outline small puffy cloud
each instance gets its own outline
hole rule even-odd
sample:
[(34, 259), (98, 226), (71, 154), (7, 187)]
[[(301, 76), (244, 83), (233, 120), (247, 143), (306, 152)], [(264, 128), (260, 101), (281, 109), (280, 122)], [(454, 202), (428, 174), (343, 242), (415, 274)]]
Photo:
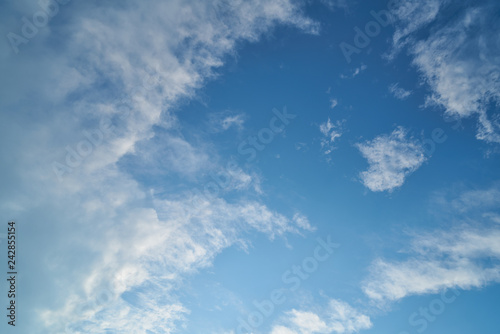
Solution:
[(370, 141), (357, 145), (362, 155), (368, 160), (369, 166), (368, 170), (361, 173), (360, 176), (364, 185), (372, 191), (391, 191), (403, 185), (406, 177), (420, 167), (425, 160), (423, 145), (416, 140), (408, 136), (406, 131), (403, 127), (398, 127), (389, 135), (381, 135)]
[(404, 89), (400, 87), (398, 83), (394, 83), (389, 86), (389, 91), (392, 95), (398, 99), (403, 100), (404, 100), (409, 97), (412, 93), (412, 91), (409, 91)]
[(331, 299), (327, 307), (320, 315), (314, 312), (308, 311), (292, 310), (286, 313), (285, 320), (280, 324), (273, 327), (271, 334), (304, 334), (323, 333), (328, 334), (339, 333), (354, 333), (360, 330), (368, 329), (372, 327), (371, 319), (348, 304), (339, 300)]

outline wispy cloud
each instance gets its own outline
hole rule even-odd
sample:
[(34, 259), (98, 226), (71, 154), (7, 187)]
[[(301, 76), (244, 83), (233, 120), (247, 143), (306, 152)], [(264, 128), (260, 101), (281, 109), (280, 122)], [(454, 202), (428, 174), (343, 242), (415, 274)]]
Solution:
[[(62, 324), (72, 324), (73, 328), (86, 332), (98, 332), (107, 326), (114, 323), (115, 328), (130, 332), (157, 329), (167, 325), (172, 326), (175, 319), (180, 320), (188, 311), (172, 294), (173, 288), (184, 275), (210, 266), (215, 256), (226, 248), (236, 243), (245, 244), (243, 233), (248, 230), (255, 230), (264, 233), (271, 239), (286, 233), (297, 233), (301, 231), (313, 229), (304, 215), (297, 214), (291, 219), (270, 210), (265, 205), (255, 202), (241, 202), (237, 204), (230, 204), (219, 198), (209, 199), (195, 195), (176, 200), (155, 200), (155, 209), (145, 209), (135, 212), (129, 210), (127, 218), (121, 217), (123, 224), (113, 224), (114, 229), (119, 228), (121, 232), (108, 232), (100, 238), (92, 237), (92, 243), (102, 243), (99, 251), (106, 255), (94, 264), (90, 272), (81, 276), (85, 294), (81, 295), (74, 291), (67, 300), (63, 308), (54, 310), (47, 309), (42, 314), (47, 326), (57, 328)], [(81, 312), (82, 305), (86, 305), (95, 292), (106, 291), (109, 295), (109, 301), (97, 307)], [(124, 301), (121, 296), (124, 292), (143, 291), (138, 295), (144, 298), (132, 303)], [(161, 317), (173, 320), (160, 326)], [(154, 322), (135, 321), (143, 317)], [(168, 296), (169, 303), (161, 302)]]
[(421, 143), (409, 136), (404, 128), (398, 127), (389, 135), (381, 135), (370, 141), (356, 145), (362, 154), (368, 161), (369, 165), (369, 169), (359, 174), (364, 185), (372, 191), (391, 191), (403, 185), (406, 177), (420, 167), (425, 160), (424, 151)]
[(308, 143), (301, 142), (299, 142), (295, 144), (295, 148), (297, 151), (301, 151), (305, 152), (309, 150), (309, 148), (307, 144)]
[(500, 31), (495, 14), (499, 7), (498, 3), (479, 4), (471, 7), (456, 8), (457, 12), (455, 19), (439, 23), (426, 39), (418, 39), (415, 33), (438, 18), (441, 11), (449, 5), (454, 6), (453, 2), (444, 0), (433, 0), (431, 1), (402, 1), (395, 13), (398, 19), (394, 40), (396, 53), (404, 46), (408, 47), (414, 63), (431, 89), (431, 94), (427, 97), (426, 105), (435, 105), (443, 108), (447, 114), (464, 118), (473, 115), (477, 116), (478, 122), (477, 138), (489, 142), (500, 142), (500, 124), (498, 120), (498, 114), (490, 104), (500, 104), (500, 66), (496, 55), (500, 52), (499, 45), (496, 37)]
[[(0, 67), (6, 75), (1, 77), (1, 138), (9, 138), (21, 122), (24, 129), (34, 129), (9, 146), (9, 154), (17, 167), (7, 170), (17, 191), (2, 194), (2, 207), (29, 221), (36, 221), (35, 215), (47, 222), (43, 227), (50, 231), (61, 231), (52, 235), (53, 242), (29, 260), (44, 266), (48, 276), (59, 277), (56, 281), (35, 277), (29, 284), (45, 296), (26, 304), (26, 313), (43, 321), (26, 332), (38, 333), (71, 331), (93, 333), (112, 331), (131, 333), (151, 331), (169, 333), (190, 313), (173, 292), (181, 283), (183, 275), (211, 266), (214, 257), (231, 244), (245, 244), (245, 231), (260, 231), (270, 238), (311, 229), (307, 219), (300, 215), (288, 218), (272, 210), (258, 200), (235, 199), (231, 204), (218, 197), (208, 198), (171, 191), (151, 198), (155, 188), (164, 186), (163, 178), (154, 179), (154, 184), (132, 176), (135, 171), (127, 159), (144, 157), (152, 170), (172, 170), (179, 174), (179, 184), (188, 176), (196, 178), (218, 168), (218, 156), (203, 150), (194, 142), (180, 135), (182, 125), (173, 111), (181, 100), (192, 98), (204, 83), (215, 76), (226, 55), (236, 53), (239, 41), (255, 42), (278, 24), (293, 26), (309, 33), (318, 33), (318, 24), (301, 14), (300, 8), (290, 1), (264, 1), (202, 3), (148, 0), (140, 2), (116, 4), (110, 2), (73, 7), (69, 4), (63, 8), (68, 19), (55, 22), (24, 49), (20, 58), (2, 49)], [(103, 118), (110, 121), (114, 131), (59, 183), (50, 165), (54, 161), (65, 161), (66, 146), (77, 149), (84, 138), (82, 130), (93, 130)], [(241, 126), (241, 118), (221, 118), (221, 129)], [(36, 105), (38, 110), (50, 110), (46, 118), (34, 117), (27, 105)], [(236, 171), (238, 182), (234, 187), (248, 185), (249, 174)], [(62, 44), (56, 31), (63, 31), (66, 39)], [(151, 76), (159, 78), (146, 90)], [(124, 294), (133, 294), (137, 299), (124, 299)], [(41, 299), (54, 302), (40, 304)]]
[(352, 75), (352, 77), (355, 77), (362, 72), (367, 69), (368, 66), (366, 65), (361, 65), (361, 66), (355, 69)]
[(334, 98), (333, 98), (331, 99), (330, 100), (330, 108), (333, 109), (338, 105), (338, 100)]
[(500, 281), (500, 229), (496, 227), (482, 229), (465, 226), (461, 228), (456, 228), (450, 231), (435, 231), (431, 233), (416, 235), (411, 245), (412, 255), (408, 259), (401, 261), (391, 261), (379, 259), (372, 264), (370, 277), (365, 281), (363, 289), (369, 298), (379, 302), (398, 300), (411, 295), (435, 293), (450, 288), (459, 288), (464, 289), (479, 288), (491, 283)]
[(271, 334), (302, 334), (323, 333), (327, 334), (334, 333), (354, 333), (362, 330), (371, 328), (372, 324), (370, 318), (343, 301), (331, 299), (327, 307), (319, 314), (309, 311), (292, 310), (286, 313), (285, 318), (280, 324), (273, 327)]
[(344, 125), (345, 121), (337, 121), (334, 123), (329, 119), (324, 123), (320, 124), (319, 129), (323, 136), (321, 140), (321, 146), (323, 150), (325, 155), (332, 153), (335, 148), (335, 141), (342, 136), (344, 129)]
[(397, 99), (404, 100), (409, 97), (412, 93), (412, 91), (409, 91), (404, 89), (400, 87), (398, 83), (394, 83), (389, 86), (389, 92), (394, 95), (393, 96), (397, 98)]
[(450, 1), (446, 0), (438, 0), (420, 1), (414, 0), (406, 1), (401, 0), (396, 2), (392, 13), (396, 18), (396, 29), (393, 36), (393, 45), (394, 49), (392, 57), (411, 41), (411, 34), (435, 20), (441, 8), (445, 6)]
[(227, 112), (213, 113), (209, 114), (210, 122), (210, 129), (215, 132), (219, 132), (228, 130), (232, 128), (238, 130), (242, 130), (246, 118), (245, 114), (241, 113), (226, 111)]
[(363, 64), (361, 66), (354, 69), (351, 74), (347, 75), (343, 74), (340, 75), (340, 78), (344, 79), (353, 78), (357, 76), (368, 68), (368, 66)]
[(475, 209), (475, 210), (479, 209), (483, 210), (488, 209), (492, 209), (496, 208), (500, 206), (500, 187), (498, 183), (487, 189), (473, 190), (466, 191), (462, 193), (456, 198), (447, 203), (457, 212), (461, 213), (469, 211)]
[(341, 8), (345, 10), (349, 9), (348, 8), (348, 5), (347, 0), (321, 0), (321, 2), (331, 10), (336, 10), (337, 8)]
[(430, 204), (431, 212), (435, 215), (445, 217), (451, 219), (461, 218), (465, 215), (471, 218), (485, 220), (497, 221), (498, 217), (497, 210), (500, 206), (500, 183), (497, 181), (492, 183), (489, 187), (476, 189), (464, 189), (464, 185), (456, 185), (448, 189), (439, 190), (434, 192), (430, 198)]

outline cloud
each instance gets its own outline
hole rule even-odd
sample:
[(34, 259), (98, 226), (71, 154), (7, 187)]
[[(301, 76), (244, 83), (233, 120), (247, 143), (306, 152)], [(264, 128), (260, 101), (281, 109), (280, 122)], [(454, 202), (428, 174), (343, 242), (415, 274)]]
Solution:
[(298, 151), (304, 151), (302, 152), (308, 151), (309, 148), (307, 144), (302, 142), (299, 142), (295, 144), (295, 149)]
[(371, 319), (352, 307), (348, 304), (339, 300), (331, 299), (327, 308), (323, 311), (321, 316), (313, 312), (307, 311), (292, 310), (286, 313), (285, 320), (279, 325), (273, 327), (271, 334), (289, 334), (338, 333), (355, 333), (361, 330), (368, 329), (372, 327)]
[(392, 15), (395, 16), (396, 20), (395, 24), (396, 28), (393, 37), (393, 42), (394, 52), (392, 56), (411, 41), (411, 34), (435, 20), (441, 8), (443, 8), (448, 2), (448, 0), (429, 0), (425, 1), (411, 0), (409, 1), (400, 1), (395, 3), (395, 10), (392, 11)]
[(242, 130), (246, 118), (245, 114), (227, 111), (226, 112), (214, 113), (209, 114), (210, 122), (210, 127), (212, 131), (217, 132), (226, 131), (230, 129), (230, 128), (234, 128), (238, 130)]
[(314, 231), (315, 229), (315, 227), (311, 226), (311, 225), (307, 217), (299, 213), (295, 213), (293, 217), (293, 222), (300, 228), (307, 231)]
[(435, 293), (450, 288), (458, 288), (463, 289), (480, 288), (488, 284), (500, 281), (500, 228), (497, 226), (489, 228), (476, 228), (467, 226), (446, 231), (438, 231), (416, 235), (411, 244), (412, 256), (402, 261), (391, 261), (380, 259), (373, 262), (369, 278), (365, 281), (363, 289), (367, 296), (377, 302), (394, 301), (411, 295)]
[[(390, 303), (415, 295), (432, 294), (442, 293), (449, 289), (460, 289), (465, 290), (478, 289), (494, 283), (500, 282), (500, 220), (497, 211), (500, 206), (500, 202), (495, 198), (499, 187), (496, 182), (492, 187), (483, 189), (457, 191), (453, 188), (448, 198), (441, 193), (433, 197), (433, 201), (438, 198), (439, 206), (443, 208), (450, 208), (452, 214), (446, 218), (452, 219), (453, 227), (446, 229), (427, 230), (418, 232), (414, 231), (407, 232), (410, 241), (405, 242), (408, 246), (397, 252), (397, 259), (379, 258), (372, 261), (369, 270), (370, 274), (362, 283), (362, 289), (374, 306), (383, 307)], [(479, 216), (476, 211), (480, 212)]]
[(331, 99), (330, 100), (330, 108), (333, 109), (338, 105), (338, 100), (334, 98), (333, 98)]
[(344, 129), (343, 129), (345, 121), (338, 121), (334, 123), (328, 118), (327, 122), (320, 124), (319, 129), (323, 136), (321, 140), (321, 146), (324, 151), (325, 156), (331, 154), (335, 148), (334, 144), (336, 140), (342, 136)]
[(469, 219), (473, 219), (484, 221), (498, 222), (498, 214), (496, 212), (500, 206), (500, 183), (494, 180), (489, 187), (484, 188), (472, 189), (466, 188), (462, 185), (455, 185), (449, 189), (438, 190), (433, 193), (430, 198), (430, 208), (432, 213), (437, 216), (444, 217), (441, 219), (463, 219), (465, 214)]
[(361, 153), (368, 161), (369, 165), (369, 169), (359, 174), (364, 185), (372, 191), (391, 191), (403, 185), (406, 177), (420, 167), (426, 159), (424, 153), (422, 145), (417, 141), (407, 135), (407, 131), (403, 127), (398, 127), (389, 135), (381, 135), (370, 141), (356, 145)]
[[(436, 1), (404, 1), (397, 13), (398, 21), (394, 39), (395, 48), (399, 50), (403, 45), (407, 46), (413, 58), (413, 63), (421, 73), (431, 92), (426, 101), (427, 106), (437, 106), (443, 108), (447, 114), (464, 118), (475, 115), (478, 121), (477, 138), (489, 142), (500, 143), (500, 129), (499, 116), (494, 107), (500, 105), (500, 67), (497, 56), (500, 51), (499, 35), (500, 25), (494, 13), (498, 12), (499, 4), (493, 1), (489, 1), (461, 8), (452, 8), (457, 11), (454, 19), (443, 22), (439, 20), (439, 13), (450, 6), (457, 6), (451, 2), (434, 0)], [(435, 20), (438, 20), (426, 39), (418, 39), (415, 34)]]
[(330, 310), (331, 322), (330, 326), (333, 330), (334, 333), (350, 333), (357, 332), (360, 330), (372, 328), (372, 324), (369, 317), (361, 313), (357, 310), (348, 304), (342, 301), (338, 300), (332, 299), (329, 305)]
[(282, 326), (276, 326), (272, 328), (271, 334), (298, 334), (297, 332), (286, 327)]
[(348, 9), (348, 5), (347, 0), (321, 0), (321, 3), (326, 6), (331, 10), (335, 10), (338, 8), (340, 8), (346, 10)]
[(393, 96), (397, 98), (397, 99), (404, 100), (409, 97), (412, 93), (412, 91), (409, 91), (404, 89), (400, 87), (398, 83), (394, 83), (389, 86), (389, 92), (394, 95)]
[[(210, 266), (215, 256), (232, 244), (246, 245), (246, 231), (258, 231), (272, 238), (309, 229), (307, 218), (290, 219), (268, 208), (264, 203), (237, 195), (230, 204), (222, 198), (207, 198), (175, 191), (191, 177), (195, 179), (219, 168), (217, 154), (209, 154), (197, 143), (180, 135), (182, 124), (173, 112), (183, 100), (194, 97), (198, 88), (217, 75), (216, 69), (224, 64), (225, 56), (236, 53), (238, 44), (245, 41), (255, 42), (279, 24), (297, 27), (306, 33), (318, 33), (318, 24), (303, 15), (295, 4), (286, 0), (229, 2), (159, 1), (149, 0), (135, 3), (71, 2), (60, 11), (64, 19), (51, 21), (51, 25), (21, 48), (19, 55), (13, 54), (5, 38), (1, 45), (0, 67), (5, 75), (0, 79), (0, 130), (2, 150), (13, 164), (0, 167), (8, 186), (0, 193), (1, 207), (6, 216), (16, 217), (40, 233), (26, 235), (26, 266), (43, 274), (27, 281), (26, 312), (31, 317), (19, 327), (22, 332), (37, 333), (75, 331), (94, 333), (113, 331), (132, 333), (151, 331), (171, 333), (190, 313), (175, 293), (186, 275)], [(153, 197), (156, 188), (168, 188), (164, 177), (147, 178), (132, 166), (130, 159), (139, 160), (145, 158), (148, 168), (178, 172), (173, 189)], [(250, 175), (236, 169), (234, 189), (248, 188)], [(102, 120), (108, 122), (110, 131), (89, 141), (84, 131), (96, 133)], [(65, 165), (73, 160), (72, 166), (66, 168), (61, 182), (54, 173), (53, 161)], [(21, 8), (19, 17), (30, 14), (31, 8)], [(22, 132), (23, 136), (14, 142), (6, 139)], [(237, 125), (239, 120), (225, 120), (228, 127)], [(69, 152), (81, 152), (76, 164), (74, 154)], [(9, 7), (3, 6), (2, 17)]]
[(366, 70), (368, 66), (366, 65), (361, 65), (360, 67), (355, 69), (352, 75), (352, 77), (354, 77), (361, 73), (362, 71)]
[(233, 116), (229, 116), (225, 118), (221, 121), (221, 125), (224, 130), (226, 130), (233, 126), (239, 129), (241, 129), (244, 122), (242, 115), (237, 115)]
[(459, 197), (454, 199), (449, 203), (451, 207), (457, 212), (461, 213), (475, 209), (490, 209), (495, 208), (500, 206), (500, 188), (497, 183), (488, 189), (475, 190), (471, 190), (463, 192)]
[(209, 156), (210, 149), (201, 143), (188, 142), (185, 138), (173, 133), (163, 133), (157, 132), (153, 138), (135, 144), (136, 149), (140, 154), (135, 153), (124, 156), (121, 161), (130, 169), (141, 170), (143, 174), (161, 175), (173, 173), (180, 174), (186, 177), (193, 177), (205, 170), (215, 168), (216, 164)]
[(368, 66), (363, 64), (359, 67), (355, 68), (352, 72), (352, 74), (348, 75), (341, 74), (340, 77), (340, 78), (344, 79), (357, 77), (356, 76), (358, 75), (368, 68)]
[[(71, 328), (85, 332), (99, 332), (111, 324), (118, 330), (136, 332), (154, 329), (168, 331), (165, 326), (173, 326), (174, 321), (182, 320), (188, 312), (174, 296), (174, 288), (185, 275), (210, 266), (216, 255), (226, 248), (234, 244), (246, 245), (243, 233), (254, 230), (265, 234), (271, 239), (289, 233), (297, 233), (301, 231), (313, 229), (305, 217), (299, 214), (290, 219), (270, 210), (262, 203), (243, 201), (237, 204), (230, 204), (219, 198), (208, 199), (195, 194), (178, 200), (155, 199), (155, 209), (127, 210), (128, 217), (119, 217), (122, 221), (102, 230), (105, 234), (100, 238), (92, 237), (92, 243), (101, 244), (97, 250), (104, 255), (92, 265), (90, 271), (81, 277), (81, 285), (84, 289), (84, 294), (74, 291), (68, 297), (62, 308), (43, 310), (42, 315), (46, 327), (58, 330), (62, 324), (71, 324)], [(107, 301), (94, 307), (89, 307), (102, 291), (108, 295)], [(133, 302), (124, 300), (121, 295), (140, 290), (138, 299)], [(141, 318), (150, 321), (136, 321)], [(81, 234), (82, 238), (91, 236)], [(66, 287), (66, 293), (72, 290)]]
[(320, 318), (316, 313), (308, 312), (293, 310), (287, 313), (290, 318), (291, 325), (296, 328), (302, 333), (324, 332), (328, 330), (328, 327), (324, 321), (320, 319)]

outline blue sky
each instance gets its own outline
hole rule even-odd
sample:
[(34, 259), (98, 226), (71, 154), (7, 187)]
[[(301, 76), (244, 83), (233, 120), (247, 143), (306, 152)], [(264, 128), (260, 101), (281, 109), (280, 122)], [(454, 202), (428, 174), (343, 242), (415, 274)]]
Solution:
[[(17, 315), (15, 328), (2, 318), (1, 333), (117, 333), (302, 334), (325, 333), (409, 334), (420, 333), (497, 333), (500, 321), (495, 311), (500, 293), (500, 120), (500, 5), (495, 1), (404, 0), (384, 1), (317, 0), (181, 1), (39, 1), (1, 2), (0, 84), (1, 188), (0, 212), (3, 225), (0, 235), (7, 273), (7, 221), (17, 221)], [(7, 281), (3, 279), (1, 304), (9, 305)]]

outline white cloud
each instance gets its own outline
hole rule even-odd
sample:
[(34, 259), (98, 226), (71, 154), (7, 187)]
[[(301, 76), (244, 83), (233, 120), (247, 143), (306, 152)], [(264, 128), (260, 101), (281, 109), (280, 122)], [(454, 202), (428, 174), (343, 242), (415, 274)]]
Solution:
[[(118, 331), (137, 332), (151, 329), (168, 331), (163, 326), (173, 326), (175, 320), (182, 320), (188, 311), (172, 295), (173, 288), (184, 275), (209, 266), (216, 255), (226, 248), (236, 243), (245, 245), (244, 231), (254, 230), (264, 233), (271, 239), (286, 233), (295, 233), (312, 229), (306, 218), (298, 214), (291, 220), (256, 202), (243, 202), (236, 204), (230, 204), (219, 198), (209, 199), (195, 195), (177, 200), (155, 200), (155, 209), (145, 209), (127, 212), (128, 217), (120, 217), (122, 223), (113, 223), (101, 238), (91, 237), (92, 243), (100, 244), (98, 251), (103, 254), (102, 258), (94, 263), (87, 275), (82, 275), (83, 294), (75, 291), (67, 299), (62, 308), (47, 309), (42, 313), (46, 327), (60, 330), (61, 324), (71, 324), (72, 327), (85, 332), (98, 332), (112, 323)], [(87, 305), (104, 290), (109, 296), (110, 301), (81, 313), (83, 305)], [(126, 302), (120, 297), (122, 293), (142, 289), (139, 301), (134, 303)], [(160, 301), (168, 298), (169, 304)], [(137, 321), (142, 318), (149, 321)]]
[(397, 99), (403, 100), (409, 97), (412, 93), (413, 92), (404, 89), (400, 87), (398, 83), (394, 83), (389, 86), (389, 92), (394, 95)]
[(475, 219), (483, 221), (499, 222), (499, 216), (496, 212), (500, 206), (500, 183), (496, 181), (486, 188), (472, 189), (467, 189), (462, 185), (455, 185), (449, 189), (444, 189), (434, 192), (430, 199), (431, 211), (434, 215), (442, 217), (441, 219), (463, 219), (464, 215), (467, 215), (468, 219)]
[(486, 212), (488, 213), (483, 213), (482, 217), (488, 219), (493, 222), (497, 224), (500, 224), (500, 214), (499, 214), (492, 212)]
[(354, 77), (361, 73), (362, 72), (367, 69), (368, 66), (363, 64), (364, 65), (362, 65), (358, 68), (355, 69), (353, 75), (352, 73), (352, 77)]
[(325, 156), (331, 154), (335, 148), (334, 144), (336, 140), (342, 136), (344, 130), (344, 126), (345, 120), (341, 121), (337, 121), (334, 123), (329, 119), (324, 123), (320, 124), (319, 129), (323, 136), (321, 140), (321, 146), (324, 151)]
[(173, 172), (190, 177), (210, 168), (215, 163), (210, 158), (208, 148), (199, 143), (190, 143), (184, 138), (178, 135), (157, 133), (154, 137), (149, 140), (135, 144), (136, 150), (141, 153), (134, 153), (132, 161), (141, 169), (145, 171), (149, 174), (167, 174)]
[(338, 104), (338, 100), (334, 98), (330, 99), (330, 107), (331, 109), (335, 108)]
[[(442, 29), (434, 34), (426, 41), (421, 41), (413, 47), (414, 62), (425, 76), (433, 92), (427, 102), (444, 107), (447, 113), (461, 117), (467, 117), (473, 114), (478, 114), (479, 126), (477, 135), (478, 139), (494, 142), (500, 142), (499, 125), (497, 121), (489, 119), (487, 112), (489, 102), (494, 101), (500, 104), (500, 81), (498, 77), (500, 70), (496, 57), (498, 50), (498, 34), (493, 34), (490, 26), (484, 26), (483, 17), (488, 15), (485, 10), (471, 10), (457, 23)], [(468, 30), (474, 27), (482, 33), (478, 35), (471, 35)], [(474, 49), (484, 56), (476, 58)]]
[(293, 310), (287, 313), (290, 318), (291, 325), (299, 330), (299, 332), (306, 334), (313, 333), (319, 333), (328, 331), (328, 327), (324, 321), (320, 319), (318, 315), (312, 312), (309, 312)]
[(321, 0), (321, 3), (328, 7), (331, 10), (335, 10), (338, 8), (340, 8), (346, 10), (348, 9), (348, 5), (347, 0)]
[(334, 333), (355, 333), (361, 330), (368, 329), (372, 327), (371, 319), (343, 301), (331, 299), (327, 308), (323, 311), (321, 316), (313, 312), (307, 311), (292, 310), (286, 313), (285, 320), (279, 325), (273, 327), (271, 334), (304, 334), (323, 333), (327, 334)]
[(299, 333), (286, 327), (279, 325), (281, 326), (276, 326), (272, 328), (271, 334), (297, 334)]
[(233, 126), (239, 129), (241, 129), (243, 125), (244, 121), (243, 116), (241, 115), (236, 115), (232, 116), (229, 116), (225, 118), (221, 121), (221, 125), (224, 130), (226, 130)]
[(488, 209), (495, 208), (500, 206), (500, 188), (497, 184), (487, 189), (475, 190), (471, 190), (463, 192), (459, 197), (454, 199), (448, 204), (457, 212), (463, 213), (472, 209)]
[(242, 130), (246, 118), (245, 115), (246, 114), (227, 111), (225, 112), (213, 113), (209, 115), (210, 119), (210, 126), (212, 131), (217, 132), (229, 130), (230, 128), (234, 128), (238, 130)]
[(413, 58), (413, 62), (422, 74), (432, 93), (428, 96), (426, 104), (442, 107), (447, 114), (462, 117), (476, 116), (478, 120), (477, 138), (489, 142), (500, 143), (500, 129), (499, 116), (492, 104), (500, 105), (500, 67), (497, 56), (500, 51), (499, 35), (500, 27), (494, 14), (499, 8), (498, 3), (491, 2), (486, 5), (478, 5), (452, 9), (457, 11), (455, 18), (446, 22), (438, 22), (426, 39), (418, 40), (415, 35), (421, 29), (439, 17), (439, 12), (449, 5), (454, 7), (455, 3), (448, 1), (434, 0), (432, 1), (405, 1), (397, 13), (398, 21), (394, 39), (395, 49), (399, 50), (403, 45), (407, 45)]
[(373, 261), (370, 267), (370, 274), (362, 284), (362, 288), (367, 297), (377, 306), (384, 306), (388, 303), (414, 295), (442, 293), (449, 289), (466, 289), (481, 288), (491, 284), (500, 282), (500, 220), (497, 211), (500, 205), (497, 198), (499, 186), (497, 182), (491, 188), (471, 190), (462, 190), (458, 194), (455, 187), (449, 191), (451, 199), (444, 196), (442, 192), (432, 198), (433, 202), (438, 201), (438, 205), (444, 209), (449, 208), (452, 214), (446, 218), (452, 220), (454, 226), (448, 229), (429, 230), (422, 232), (407, 232), (410, 240), (404, 243), (409, 245), (395, 254), (398, 259), (378, 258)]
[(329, 141), (334, 142), (336, 138), (340, 137), (341, 135), (340, 133), (335, 130), (342, 124), (338, 120), (336, 124), (335, 124), (331, 122), (330, 118), (328, 118), (327, 122), (320, 124), (319, 128), (321, 133), (325, 136), (328, 137)]
[(420, 167), (426, 159), (424, 153), (422, 145), (412, 137), (408, 137), (406, 130), (402, 127), (398, 127), (389, 135), (381, 135), (370, 141), (356, 145), (362, 154), (368, 161), (369, 165), (369, 169), (360, 174), (363, 184), (372, 191), (391, 191), (403, 185), (406, 177)]
[(395, 49), (391, 57), (396, 53), (411, 40), (411, 34), (435, 20), (441, 8), (447, 4), (448, 0), (428, 0), (424, 1), (412, 0), (399, 1), (396, 5), (396, 9), (392, 13), (396, 18), (396, 23), (395, 21), (396, 29), (393, 38), (393, 45)]
[(299, 213), (295, 213), (293, 217), (293, 222), (299, 227), (304, 230), (310, 231), (314, 231), (315, 229), (310, 223), (307, 217)]
[(379, 259), (372, 264), (371, 274), (364, 284), (363, 291), (372, 299), (379, 302), (398, 300), (411, 295), (434, 293), (450, 288), (459, 288), (464, 289), (479, 288), (491, 283), (500, 281), (500, 229), (497, 227), (480, 229), (467, 226), (449, 231), (435, 231), (431, 233), (417, 235), (412, 242), (412, 247), (413, 256), (406, 260), (400, 261), (390, 261)]
[(358, 75), (368, 68), (368, 66), (363, 64), (361, 66), (356, 68), (353, 70), (351, 75), (346, 75), (342, 74), (341, 73), (340, 78), (344, 79), (357, 77), (356, 76)]
[(357, 310), (348, 304), (342, 301), (338, 300), (332, 299), (329, 304), (330, 312), (330, 316), (332, 321), (330, 325), (334, 333), (354, 333), (364, 329), (368, 329), (372, 327), (372, 324), (369, 317), (361, 313)]
[(298, 151), (304, 151), (302, 152), (308, 151), (309, 148), (307, 144), (302, 142), (299, 142), (295, 144), (295, 149)]
[[(294, 26), (310, 33), (317, 33), (319, 25), (302, 15), (299, 8), (288, 0), (233, 2), (157, 1), (150, 0), (132, 3), (91, 3), (64, 7), (66, 19), (48, 27), (22, 48), (19, 55), (13, 55), (2, 40), (0, 119), (0, 145), (12, 164), (0, 167), (9, 185), (0, 194), (2, 208), (7, 216), (15, 216), (36, 228), (39, 221), (51, 242), (43, 244), (43, 252), (27, 247), (27, 267), (47, 275), (32, 278), (26, 285), (33, 293), (26, 293), (26, 313), (29, 317), (19, 330), (30, 333), (64, 332), (66, 326), (75, 331), (98, 333), (107, 330), (130, 333), (153, 331), (170, 333), (190, 312), (172, 293), (182, 282), (183, 275), (211, 265), (214, 256), (233, 243), (245, 244), (245, 231), (261, 231), (271, 238), (288, 233), (298, 233), (308, 226), (305, 219), (291, 220), (271, 210), (258, 201), (235, 200), (231, 205), (221, 198), (200, 199), (197, 195), (179, 195), (172, 191), (152, 200), (149, 185), (138, 182), (123, 163), (126, 157), (147, 158), (150, 166), (172, 170), (180, 174), (198, 176), (217, 167), (218, 158), (203, 151), (201, 147), (176, 133), (181, 124), (171, 110), (183, 99), (193, 97), (197, 89), (216, 74), (215, 69), (221, 66), (226, 55), (235, 53), (237, 44), (243, 41), (256, 41), (278, 24)], [(102, 118), (110, 118), (114, 129), (59, 182), (52, 169), (52, 161), (64, 162), (67, 154), (65, 146), (75, 149), (85, 138), (81, 130), (95, 131)], [(248, 186), (251, 175), (235, 170), (236, 188)], [(160, 148), (142, 144), (156, 138), (168, 139)], [(132, 302), (121, 297), (124, 292), (133, 293), (138, 299)], [(160, 126), (169, 133), (163, 138), (152, 128)], [(41, 241), (33, 236), (26, 244), (41, 245)], [(22, 132), (23, 136), (14, 142), (6, 139)], [(193, 200), (198, 204), (199, 213), (193, 211)], [(226, 125), (237, 125), (237, 120), (227, 120)], [(31, 7), (20, 15), (29, 14)]]

